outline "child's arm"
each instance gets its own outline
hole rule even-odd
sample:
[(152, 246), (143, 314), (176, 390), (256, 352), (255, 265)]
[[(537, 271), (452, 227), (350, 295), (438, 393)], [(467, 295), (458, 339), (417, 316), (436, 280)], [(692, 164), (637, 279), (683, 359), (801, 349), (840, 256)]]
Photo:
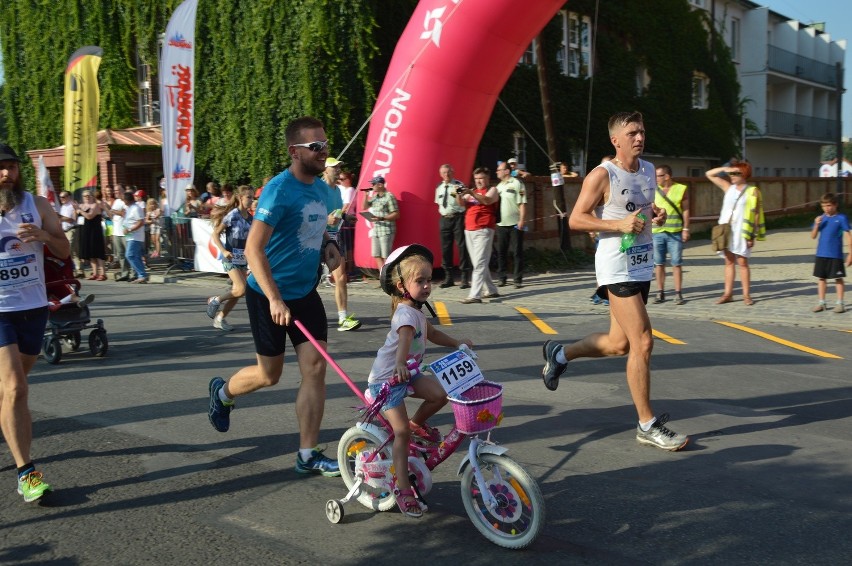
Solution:
[(398, 377), (399, 381), (403, 383), (408, 382), (410, 378), (410, 372), (407, 367), (407, 361), (414, 335), (414, 326), (401, 326), (398, 330), (398, 335), (399, 339), (396, 356), (396, 363), (394, 375)]
[(847, 246), (849, 250), (847, 255), (846, 266), (852, 266), (852, 231), (846, 231), (847, 241)]
[(466, 338), (461, 340), (456, 340), (443, 332), (434, 328), (432, 324), (427, 321), (427, 339), (432, 343), (438, 345), (457, 349), (462, 344), (464, 344), (471, 348), (473, 347), (472, 341)]
[(812, 239), (816, 239), (818, 235), (819, 231), (820, 224), (823, 217), (824, 216), (820, 215), (815, 218), (812, 229), (811, 234)]

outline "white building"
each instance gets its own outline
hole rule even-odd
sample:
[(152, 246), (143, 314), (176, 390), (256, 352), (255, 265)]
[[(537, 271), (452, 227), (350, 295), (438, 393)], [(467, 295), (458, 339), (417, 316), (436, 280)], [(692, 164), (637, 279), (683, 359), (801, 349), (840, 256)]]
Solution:
[(838, 101), (842, 94), (842, 75), (838, 77), (838, 63), (844, 67), (846, 40), (832, 40), (821, 24), (806, 24), (789, 18), (756, 3), (744, 0), (689, 0), (691, 4), (708, 12), (721, 36), (729, 47), (738, 72), (746, 118), (757, 130), (745, 130), (743, 154), (752, 164), (755, 176), (818, 176), (820, 164), (820, 145), (835, 145), (840, 125), (838, 118)]

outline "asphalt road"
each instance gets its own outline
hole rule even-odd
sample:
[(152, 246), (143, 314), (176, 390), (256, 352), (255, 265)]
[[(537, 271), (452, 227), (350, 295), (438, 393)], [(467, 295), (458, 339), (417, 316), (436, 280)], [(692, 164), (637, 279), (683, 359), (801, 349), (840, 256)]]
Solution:
[[(842, 564), (850, 558), (852, 386), (850, 334), (842, 328), (803, 327), (794, 320), (739, 322), (788, 344), (719, 323), (724, 317), (653, 308), (655, 329), (679, 344), (658, 338), (652, 361), (654, 410), (671, 413), (671, 427), (693, 437), (687, 450), (671, 454), (635, 443), (635, 415), (625, 383), (623, 358), (573, 361), (556, 392), (546, 391), (540, 379), (542, 334), (516, 307), (528, 308), (566, 342), (609, 325), (605, 309), (558, 295), (559, 280), (543, 277), (509, 297), (483, 305), (459, 305), (460, 291), (436, 293), (452, 321), (445, 331), (474, 339), (486, 377), (504, 384), (504, 420), (494, 435), (539, 483), (547, 504), (547, 522), (541, 537), (526, 551), (507, 551), (488, 542), (470, 525), (458, 494), (458, 453), (435, 471), (429, 513), (420, 521), (404, 519), (397, 511), (376, 514), (352, 501), (341, 524), (333, 525), (325, 519), (324, 501), (346, 494), (340, 478), (302, 477), (292, 470), (298, 441), (293, 405), (299, 378), (291, 358), (279, 385), (239, 399), (229, 433), (219, 434), (207, 423), (207, 384), (212, 375), (229, 376), (254, 358), (247, 316), (242, 302), (229, 319), (238, 329), (230, 334), (213, 329), (204, 313), (205, 297), (224, 287), (224, 279), (208, 278), (191, 285), (90, 284), (97, 297), (90, 311), (105, 322), (111, 346), (106, 358), (94, 358), (83, 348), (53, 367), (40, 359), (31, 375), (30, 405), (34, 414), (34, 458), (56, 490), (43, 504), (24, 504), (14, 490), (14, 475), (6, 445), (0, 443), (0, 461), (9, 491), (0, 500), (0, 564), (206, 564), (222, 561), (244, 564), (432, 564), (442, 560), (471, 564)], [(388, 328), (389, 300), (367, 284), (352, 285), (351, 307), (365, 323), (361, 331), (329, 333), (331, 354), (349, 375), (362, 382)], [(354, 423), (356, 399), (331, 369), (322, 440), (333, 454), (341, 434)], [(321, 289), (329, 314), (336, 311), (330, 289)], [(447, 409), (434, 422), (449, 429), (453, 415)], [(802, 345), (836, 358), (795, 348)]]

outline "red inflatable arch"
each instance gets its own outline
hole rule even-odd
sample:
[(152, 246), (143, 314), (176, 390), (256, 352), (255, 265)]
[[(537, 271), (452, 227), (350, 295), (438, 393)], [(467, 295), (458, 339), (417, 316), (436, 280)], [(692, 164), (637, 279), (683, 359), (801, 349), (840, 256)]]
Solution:
[[(440, 265), (439, 219), (433, 191), (440, 180), (438, 169), (442, 163), (451, 163), (459, 179), (469, 184), (477, 147), (501, 90), (532, 40), (564, 4), (564, 0), (421, 0), (397, 45), (378, 99), (369, 130), (358, 187), (365, 190), (374, 176), (385, 176), (387, 189), (398, 198), (401, 210), (394, 247), (418, 241), (433, 250), (436, 266)], [(355, 261), (358, 266), (374, 268), (368, 222), (360, 215), (356, 232)], [(364, 193), (359, 191), (356, 197), (359, 211)]]

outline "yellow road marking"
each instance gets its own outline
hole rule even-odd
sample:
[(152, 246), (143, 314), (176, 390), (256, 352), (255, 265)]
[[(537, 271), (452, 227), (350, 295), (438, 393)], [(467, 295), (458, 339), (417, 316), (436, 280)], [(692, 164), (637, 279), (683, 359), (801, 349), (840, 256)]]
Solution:
[(652, 333), (654, 336), (672, 344), (682, 345), (687, 344), (680, 340), (674, 338), (666, 334), (652, 328)]
[(716, 323), (746, 332), (766, 339), (789, 347), (795, 349), (821, 357), (836, 359), (843, 359), (842, 357), (826, 352), (798, 344), (754, 329), (733, 323), (722, 321), (715, 321)]
[(439, 320), (439, 324), (443, 326), (451, 326), (452, 322), (445, 304), (444, 302), (436, 301), (434, 304), (435, 309)]
[(544, 334), (551, 334), (553, 335), (558, 334), (555, 330), (540, 319), (533, 313), (527, 309), (522, 307), (514, 307), (518, 312), (522, 314), (535, 326)]

